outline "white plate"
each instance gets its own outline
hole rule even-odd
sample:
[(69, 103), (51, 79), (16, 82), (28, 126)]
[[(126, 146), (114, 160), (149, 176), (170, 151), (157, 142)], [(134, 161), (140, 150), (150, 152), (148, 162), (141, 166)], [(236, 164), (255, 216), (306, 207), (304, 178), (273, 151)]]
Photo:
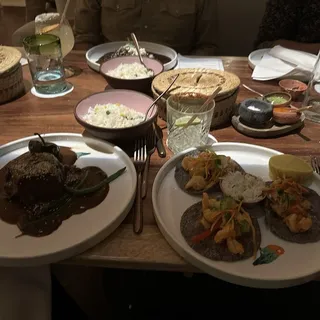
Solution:
[(248, 61), (249, 65), (253, 70), (257, 64), (261, 61), (265, 53), (269, 52), (272, 49), (270, 48), (265, 48), (267, 49), (262, 49), (256, 50), (250, 53), (248, 57)]
[[(152, 195), (155, 217), (161, 232), (172, 247), (186, 260), (201, 270), (216, 277), (229, 282), (246, 286), (262, 288), (278, 288), (296, 285), (313, 279), (320, 271), (320, 242), (302, 245), (284, 241), (274, 235), (266, 229), (264, 218), (258, 219), (262, 236), (261, 248), (271, 245), (279, 245), (286, 252), (271, 264), (253, 266), (253, 259), (230, 263), (213, 261), (204, 257), (191, 249), (180, 232), (180, 223), (181, 217), (185, 210), (195, 203), (201, 201), (201, 197), (188, 195), (179, 188), (174, 177), (175, 165), (183, 158), (184, 154), (196, 148), (192, 148), (173, 157), (162, 167), (157, 175), (153, 186)], [(249, 173), (259, 176), (265, 180), (269, 180), (268, 162), (270, 157), (281, 153), (271, 149), (253, 145), (238, 143), (216, 143), (211, 148), (219, 154), (223, 154), (231, 157), (236, 161)], [(320, 180), (314, 174), (314, 181), (310, 187), (320, 194)]]
[[(119, 41), (117, 42), (111, 42), (102, 44), (94, 47), (90, 49), (86, 52), (86, 59), (89, 66), (95, 71), (99, 71), (100, 65), (95, 62), (105, 54), (109, 52), (113, 52), (121, 47), (127, 43), (126, 41)], [(168, 57), (172, 60), (165, 64), (164, 65), (164, 70), (166, 71), (174, 68), (177, 62), (177, 52), (171, 48), (166, 46), (154, 43), (141, 41), (139, 43), (140, 47), (145, 48), (149, 52), (160, 54)]]
[[(101, 140), (83, 137), (77, 134), (61, 133), (43, 135), (45, 139), (70, 148), (76, 152), (87, 152), (91, 154), (78, 158), (76, 165), (80, 167), (91, 165), (100, 167), (109, 175), (126, 166), (126, 172), (116, 180), (110, 184), (110, 190), (105, 200), (99, 205), (79, 215), (75, 215), (64, 221), (60, 227), (50, 235), (38, 238), (27, 236), (15, 238), (20, 232), (17, 226), (0, 221), (0, 266), (32, 266), (52, 263), (69, 258), (91, 248), (104, 239), (119, 226), (131, 208), (134, 200), (136, 185), (136, 172), (133, 164), (129, 157), (119, 148)], [(32, 136), (15, 141), (0, 147), (0, 168), (11, 160), (27, 151), (28, 142), (36, 137)]]

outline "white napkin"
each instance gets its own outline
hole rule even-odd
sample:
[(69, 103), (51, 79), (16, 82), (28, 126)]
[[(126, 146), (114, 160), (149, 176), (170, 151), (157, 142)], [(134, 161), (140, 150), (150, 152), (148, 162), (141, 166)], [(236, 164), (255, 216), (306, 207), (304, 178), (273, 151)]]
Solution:
[(178, 55), (178, 63), (175, 69), (188, 68), (205, 68), (219, 70), (224, 71), (223, 61), (219, 58), (212, 57), (206, 56), (208, 57), (202, 56), (183, 56), (179, 54)]
[(2, 267), (0, 269), (0, 320), (51, 320), (51, 285), (50, 266), (44, 266), (42, 267), (16, 268)]
[(298, 78), (302, 80), (309, 80), (312, 73), (313, 68), (316, 62), (316, 56), (309, 53), (284, 48), (280, 46), (276, 46), (263, 56), (263, 57), (259, 64), (255, 68), (252, 74), (252, 78), (255, 80), (265, 81), (268, 80), (281, 78), (285, 76), (287, 77)]

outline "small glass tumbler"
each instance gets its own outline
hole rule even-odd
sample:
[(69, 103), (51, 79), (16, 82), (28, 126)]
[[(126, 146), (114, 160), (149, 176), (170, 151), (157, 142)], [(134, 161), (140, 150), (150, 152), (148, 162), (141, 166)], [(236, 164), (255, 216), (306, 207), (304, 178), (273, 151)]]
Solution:
[(305, 96), (302, 107), (311, 106), (311, 109), (304, 111), (304, 113), (307, 119), (310, 120), (314, 122), (320, 123), (320, 50), (313, 70), (312, 77), (308, 84), (308, 87), (305, 93)]
[(208, 97), (200, 94), (189, 93), (185, 94), (172, 95), (167, 100), (167, 122), (168, 134), (167, 147), (174, 153), (178, 153), (191, 147), (195, 147), (207, 144), (215, 103), (214, 101), (213, 101), (206, 105), (204, 105)]
[(36, 91), (42, 94), (56, 94), (65, 91), (67, 88), (62, 60), (61, 46), (59, 37), (49, 34), (43, 34), (39, 35), (34, 35), (26, 37), (23, 41), (24, 48), (26, 52), (33, 83)]

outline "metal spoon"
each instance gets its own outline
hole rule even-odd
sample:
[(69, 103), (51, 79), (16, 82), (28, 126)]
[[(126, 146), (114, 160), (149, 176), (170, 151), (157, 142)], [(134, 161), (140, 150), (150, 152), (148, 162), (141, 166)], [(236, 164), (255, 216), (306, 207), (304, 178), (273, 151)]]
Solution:
[(179, 76), (179, 74), (175, 76), (173, 80), (170, 84), (166, 89), (166, 90), (161, 93), (153, 102), (147, 110), (145, 114), (145, 118), (144, 118), (143, 122), (146, 121), (148, 114), (151, 109), (157, 102), (158, 101), (164, 96), (173, 85), (176, 81)]
[(140, 47), (137, 39), (134, 33), (131, 33), (131, 37), (135, 46), (140, 62), (147, 70), (152, 72), (153, 74), (154, 72), (154, 71), (146, 66), (144, 62), (140, 51)]
[(252, 92), (257, 94), (262, 97), (263, 97), (265, 96), (261, 93), (256, 91), (248, 86), (244, 84), (242, 84), (243, 87)]

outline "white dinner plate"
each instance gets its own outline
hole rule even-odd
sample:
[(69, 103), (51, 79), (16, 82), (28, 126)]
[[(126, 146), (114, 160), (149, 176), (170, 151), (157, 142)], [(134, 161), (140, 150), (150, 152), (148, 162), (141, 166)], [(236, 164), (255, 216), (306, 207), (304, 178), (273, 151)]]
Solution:
[(271, 49), (272, 48), (268, 48), (264, 49), (259, 49), (254, 51), (249, 54), (248, 59), (248, 63), (251, 68), (254, 69), (257, 64), (261, 61), (265, 53), (269, 52)]
[[(285, 253), (269, 264), (253, 266), (253, 258), (237, 262), (217, 262), (204, 257), (193, 250), (186, 242), (180, 231), (180, 224), (181, 216), (187, 208), (201, 200), (201, 196), (192, 196), (182, 191), (178, 186), (174, 177), (175, 166), (183, 158), (184, 154), (196, 148), (192, 148), (171, 158), (159, 171), (153, 184), (152, 196), (155, 218), (162, 233), (171, 246), (187, 261), (208, 274), (229, 282), (246, 286), (262, 288), (275, 288), (288, 287), (309, 281), (319, 275), (320, 269), (320, 242), (301, 245), (284, 241), (277, 237), (267, 230), (263, 217), (259, 219), (262, 239), (261, 248), (271, 245), (276, 245), (284, 249)], [(270, 156), (282, 154), (274, 150), (254, 145), (238, 143), (217, 143), (212, 146), (208, 147), (218, 153), (229, 156), (241, 165), (247, 172), (260, 177), (266, 181), (270, 180), (268, 166)], [(320, 194), (320, 179), (314, 175), (313, 182), (310, 187)]]
[[(98, 45), (90, 49), (86, 53), (86, 59), (89, 66), (95, 71), (99, 71), (100, 65), (96, 61), (100, 58), (105, 54), (109, 52), (113, 52), (115, 51), (128, 42), (125, 41), (120, 41), (116, 42), (111, 42)], [(148, 42), (140, 41), (139, 42), (140, 47), (145, 48), (147, 52), (150, 52), (166, 56), (172, 59), (168, 63), (164, 64), (164, 70), (166, 71), (174, 68), (177, 63), (178, 56), (176, 51), (169, 47), (160, 44)]]
[[(40, 237), (23, 236), (19, 238), (15, 238), (20, 232), (17, 226), (8, 224), (0, 220), (0, 266), (32, 266), (53, 263), (76, 255), (94, 246), (105, 238), (116, 229), (126, 216), (132, 206), (134, 200), (136, 187), (136, 172), (133, 164), (129, 157), (120, 148), (101, 140), (84, 137), (78, 134), (62, 133), (42, 135), (46, 141), (50, 141), (62, 146), (70, 147), (76, 153), (90, 153), (78, 158), (76, 163), (77, 167), (92, 166), (98, 166), (109, 175), (114, 173), (125, 166), (127, 171), (111, 183), (108, 195), (101, 204), (79, 215), (75, 215), (64, 221), (58, 229), (48, 236)], [(36, 136), (32, 136), (15, 141), (0, 147), (0, 167), (2, 168), (6, 163), (27, 151), (28, 142)]]

